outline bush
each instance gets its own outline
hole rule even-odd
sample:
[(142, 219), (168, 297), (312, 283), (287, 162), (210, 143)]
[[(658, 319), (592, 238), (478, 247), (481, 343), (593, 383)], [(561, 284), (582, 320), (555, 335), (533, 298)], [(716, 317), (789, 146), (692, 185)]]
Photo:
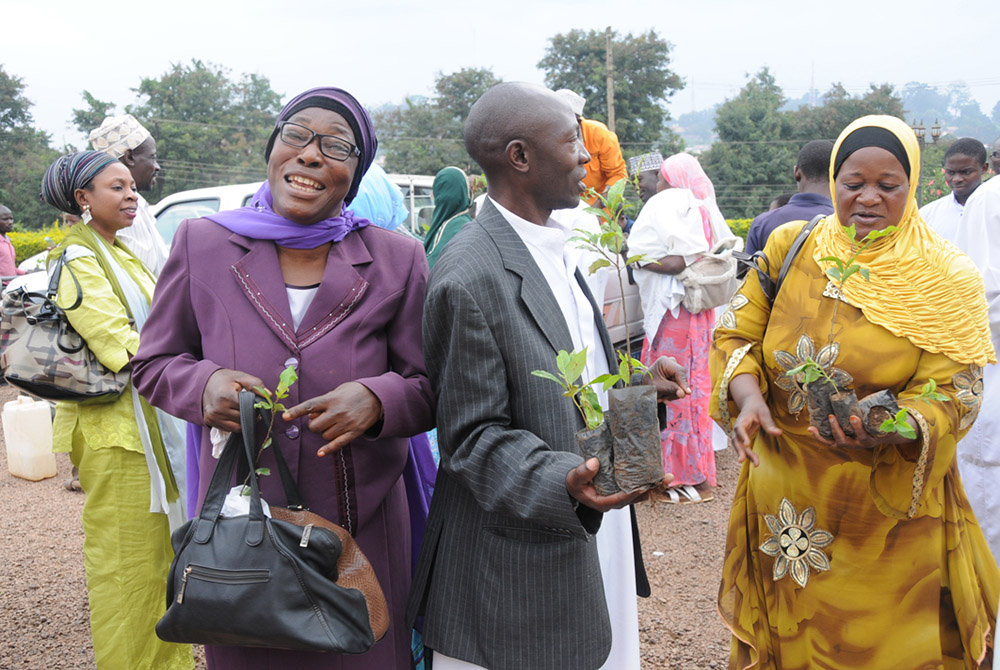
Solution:
[[(66, 234), (66, 228), (61, 226), (57, 220), (44, 229), (30, 231), (16, 230), (7, 235), (16, 250), (16, 263), (20, 263), (24, 260), (46, 250), (52, 246), (58, 245)], [(47, 241), (46, 238), (52, 241)]]
[(741, 238), (745, 241), (750, 226), (753, 220), (752, 218), (743, 218), (741, 219), (727, 219), (727, 223), (734, 234)]

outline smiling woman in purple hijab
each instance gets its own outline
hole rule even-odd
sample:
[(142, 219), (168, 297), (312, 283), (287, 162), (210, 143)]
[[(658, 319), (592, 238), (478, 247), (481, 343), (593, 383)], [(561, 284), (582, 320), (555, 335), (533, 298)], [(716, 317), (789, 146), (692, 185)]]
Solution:
[[(373, 225), (350, 212), (349, 206), (378, 146), (367, 111), (348, 93), (338, 88), (316, 88), (296, 96), (282, 110), (265, 150), (268, 178), (248, 207), (182, 223), (157, 286), (145, 338), (133, 362), (136, 387), (152, 404), (203, 427), (200, 458), (202, 473), (214, 469), (209, 429), (238, 430), (237, 391), (255, 386), (275, 387), (283, 367), (296, 365), (299, 376), (284, 404), (291, 409), (275, 421), (274, 446), (282, 451), (300, 488), (306, 506), (350, 531), (371, 561), (389, 603), (391, 623), (387, 635), (366, 654), (354, 656), (229, 647), (206, 647), (209, 668), (410, 669), (410, 632), (402, 626), (411, 570), (410, 519), (402, 476), (407, 459), (408, 437), (432, 427), (433, 402), (421, 351), (421, 320), (427, 265), (419, 243)], [(272, 505), (286, 504), (278, 476), (262, 477), (262, 494)], [(260, 466), (276, 469), (272, 448), (262, 452)], [(203, 498), (210, 477), (201, 477), (199, 499)]]

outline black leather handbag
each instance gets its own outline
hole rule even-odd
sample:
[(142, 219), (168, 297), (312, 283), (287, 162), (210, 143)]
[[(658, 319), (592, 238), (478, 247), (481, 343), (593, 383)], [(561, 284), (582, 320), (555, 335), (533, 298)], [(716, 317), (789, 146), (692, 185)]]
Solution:
[[(264, 516), (254, 461), (255, 396), (247, 391), (240, 392), (241, 434), (232, 434), (217, 465), (199, 517), (189, 521), (172, 535), (175, 558), (171, 566), (167, 587), (167, 611), (156, 626), (156, 633), (163, 641), (217, 645), (228, 645), (359, 654), (369, 650), (388, 628), (388, 608), (371, 565), (347, 531), (306, 510), (271, 507), (272, 519)], [(250, 490), (250, 511), (248, 516), (220, 517), (236, 464), (243, 457), (249, 466)], [(281, 458), (282, 478), (289, 500), (300, 500), (294, 482)]]

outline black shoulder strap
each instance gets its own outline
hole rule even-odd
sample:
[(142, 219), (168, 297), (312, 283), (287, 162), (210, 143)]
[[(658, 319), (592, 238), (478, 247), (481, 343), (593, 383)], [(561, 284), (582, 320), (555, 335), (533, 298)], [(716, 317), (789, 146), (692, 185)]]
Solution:
[(812, 231), (818, 223), (826, 215), (818, 214), (806, 224), (794, 241), (781, 266), (774, 288), (774, 295), (770, 299), (772, 306), (789, 270), (794, 260)]
[(784, 258), (776, 280), (771, 279), (771, 266), (770, 261), (763, 251), (757, 251), (751, 255), (743, 252), (734, 252), (733, 255), (740, 264), (756, 271), (762, 291), (769, 300), (770, 305), (774, 304), (779, 290), (794, 260), (812, 231), (818, 223), (826, 215), (818, 214), (806, 224), (795, 239)]

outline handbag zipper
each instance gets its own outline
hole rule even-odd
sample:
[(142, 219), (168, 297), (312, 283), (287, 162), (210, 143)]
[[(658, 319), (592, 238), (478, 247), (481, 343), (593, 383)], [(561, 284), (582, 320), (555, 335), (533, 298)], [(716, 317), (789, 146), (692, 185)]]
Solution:
[(211, 582), (227, 584), (249, 584), (267, 582), (270, 576), (270, 571), (266, 569), (252, 570), (236, 570), (220, 569), (190, 564), (182, 571), (181, 586), (176, 601), (179, 604), (183, 603), (184, 595), (189, 577)]

